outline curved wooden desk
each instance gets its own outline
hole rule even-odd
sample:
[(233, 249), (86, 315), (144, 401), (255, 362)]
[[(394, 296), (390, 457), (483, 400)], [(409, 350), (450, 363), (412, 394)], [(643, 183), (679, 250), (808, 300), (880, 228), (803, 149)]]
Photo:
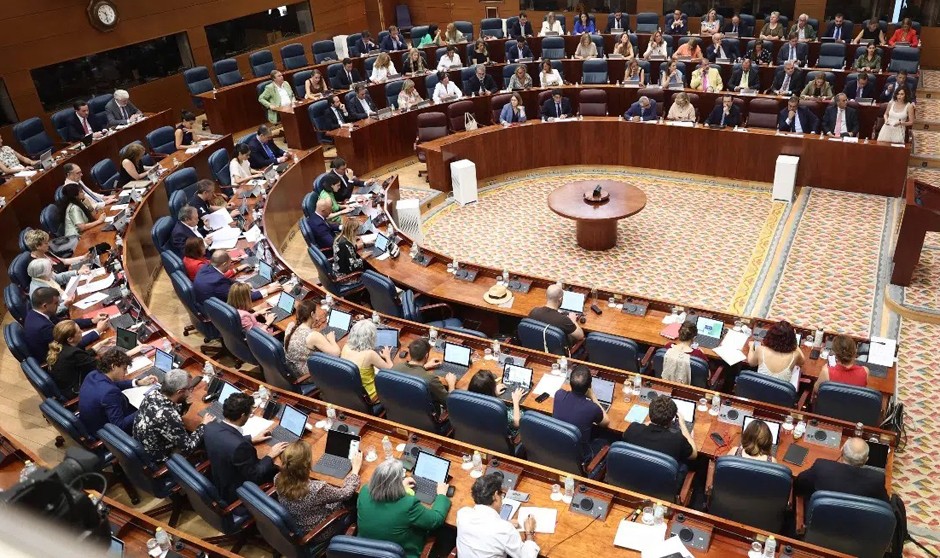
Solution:
[[(646, 206), (647, 198), (643, 191), (632, 185), (610, 180), (602, 181), (579, 181), (566, 184), (553, 191), (548, 198), (548, 204), (551, 210), (561, 216), (576, 221), (577, 242), (580, 247), (586, 250), (595, 251), (607, 250), (615, 246), (617, 239), (617, 225), (619, 220), (638, 213)], [(609, 198), (602, 201), (594, 202), (586, 199), (596, 186), (600, 186)]]

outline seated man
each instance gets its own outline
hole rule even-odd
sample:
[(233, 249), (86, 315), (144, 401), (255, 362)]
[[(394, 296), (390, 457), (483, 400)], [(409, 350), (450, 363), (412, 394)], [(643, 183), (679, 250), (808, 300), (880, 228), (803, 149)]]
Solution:
[(110, 128), (120, 125), (126, 125), (137, 121), (143, 118), (141, 111), (130, 101), (128, 91), (121, 89), (117, 89), (113, 95), (113, 99), (106, 104), (105, 111), (107, 118), (107, 126)]
[(79, 393), (79, 417), (88, 432), (93, 435), (106, 424), (113, 424), (125, 432), (131, 434), (137, 411), (121, 391), (132, 387), (150, 385), (156, 382), (157, 378), (153, 375), (132, 380), (125, 380), (127, 369), (132, 361), (131, 357), (120, 348), (113, 347), (100, 357), (98, 367), (87, 375), (82, 383)]
[(832, 491), (889, 501), (885, 486), (885, 476), (884, 471), (862, 467), (868, 462), (869, 448), (867, 442), (860, 438), (849, 438), (842, 447), (842, 457), (837, 461), (822, 459), (815, 460), (812, 466), (799, 474), (795, 482), (796, 493), (809, 497), (816, 491)]
[[(200, 267), (193, 282), (194, 297), (197, 304), (203, 304), (210, 298), (214, 297), (223, 302), (228, 301), (228, 294), (234, 282), (226, 273), (233, 268), (233, 262), (229, 254), (224, 250), (216, 250), (211, 255), (210, 264)], [(281, 285), (276, 281), (259, 290), (252, 290), (251, 295), (252, 302), (281, 291)]]
[(788, 101), (787, 107), (781, 110), (778, 117), (777, 129), (784, 132), (807, 133), (815, 133), (818, 129), (819, 122), (817, 117), (806, 107), (800, 106), (798, 97), (792, 96)]
[(800, 42), (797, 35), (791, 32), (788, 43), (783, 45), (778, 52), (777, 63), (782, 65), (786, 62), (791, 62), (798, 66), (806, 66), (808, 58), (808, 46), (804, 43)]
[(822, 124), (822, 130), (827, 135), (839, 137), (849, 136), (852, 137), (857, 137), (859, 129), (858, 115), (855, 109), (847, 106), (848, 99), (844, 93), (839, 93), (835, 98), (835, 102), (830, 104), (824, 113)]
[(153, 390), (145, 396), (139, 407), (133, 427), (133, 435), (156, 463), (164, 463), (172, 453), (178, 452), (187, 455), (202, 443), (205, 425), (216, 419), (212, 414), (206, 412), (200, 425), (192, 432), (187, 431), (182, 419), (183, 408), (187, 406), (193, 389), (200, 380), (191, 378), (185, 370), (175, 369), (166, 372), (159, 389)]
[(288, 155), (276, 145), (273, 139), (273, 134), (268, 126), (263, 125), (258, 128), (255, 137), (248, 140), (247, 144), (250, 150), (249, 160), (251, 168), (259, 170), (264, 169), (274, 164), (283, 163), (288, 160)]
[(492, 558), (509, 556), (513, 558), (537, 558), (540, 549), (535, 540), (536, 521), (532, 514), (525, 519), (521, 533), (511, 522), (501, 518), (500, 513), (502, 509), (504, 492), (502, 487), (504, 478), (503, 472), (496, 471), (487, 474), (475, 480), (471, 488), (471, 493), (475, 506), (458, 509), (456, 517), (457, 525), (456, 549), (460, 556), (472, 558)]
[(563, 287), (557, 283), (549, 286), (546, 290), (546, 306), (534, 308), (529, 312), (528, 317), (540, 322), (555, 326), (567, 335), (567, 341), (569, 347), (584, 338), (584, 333), (577, 322), (578, 316), (572, 312), (564, 314), (559, 310), (563, 297)]
[(608, 15), (608, 26), (606, 32), (608, 35), (615, 31), (620, 32), (620, 31), (629, 32), (629, 17), (625, 15), (619, 8), (615, 13)]
[(341, 98), (337, 95), (330, 96), (330, 106), (328, 110), (323, 113), (323, 128), (319, 131), (328, 131), (337, 129), (343, 124), (350, 122), (346, 107), (342, 103)]
[(862, 72), (857, 75), (857, 80), (848, 82), (845, 86), (843, 92), (848, 99), (857, 101), (863, 98), (874, 99), (876, 94), (876, 87), (874, 81), (869, 76), (868, 72)]
[(207, 249), (211, 241), (211, 235), (204, 234), (202, 224), (199, 218), (198, 211), (193, 207), (189, 205), (182, 207), (178, 215), (178, 220), (175, 224), (172, 230), (170, 243), (170, 247), (178, 256), (183, 257), (186, 241), (190, 238), (197, 237), (202, 238), (206, 241)]
[(832, 21), (828, 23), (824, 36), (825, 38), (833, 38), (837, 42), (846, 42), (851, 41), (853, 28), (851, 28), (845, 24), (843, 13), (836, 13)]
[(563, 97), (560, 89), (553, 89), (551, 98), (546, 100), (541, 109), (541, 115), (542, 119), (567, 117), (573, 114), (570, 102), (567, 98)]
[(907, 88), (909, 102), (915, 102), (915, 88), (908, 83), (908, 74), (905, 70), (901, 70), (896, 76), (889, 76), (887, 79), (885, 88), (881, 95), (880, 102), (887, 102), (892, 100), (896, 89), (899, 87)]
[[(206, 216), (218, 210), (231, 206), (231, 204), (223, 205), (215, 205), (216, 195), (216, 185), (212, 180), (202, 179), (195, 184), (196, 189), (192, 196), (188, 200), (187, 204), (197, 210), (200, 221), (204, 220)], [(238, 209), (231, 209), (230, 213), (233, 217), (238, 215)], [(208, 232), (201, 221), (200, 226), (204, 232)]]
[(646, 96), (642, 96), (628, 108), (624, 115), (624, 120), (641, 121), (649, 121), (657, 119), (656, 101)]
[(524, 58), (532, 59), (533, 55), (531, 50), (524, 39), (519, 39), (516, 45), (510, 48), (508, 52), (508, 61), (512, 63)]
[[(61, 319), (56, 315), (61, 299), (61, 295), (57, 289), (50, 287), (39, 287), (33, 291), (29, 298), (31, 307), (28, 311), (24, 320), (24, 335), (29, 354), (41, 363), (46, 361), (49, 345), (53, 340), (53, 328)], [(74, 320), (78, 326), (84, 330), (94, 327), (91, 331), (84, 333), (77, 347), (84, 348), (98, 340), (100, 336), (109, 326), (108, 316), (96, 316), (90, 319), (80, 318)]]
[(745, 89), (749, 89), (753, 90), (760, 89), (760, 80), (758, 70), (754, 67), (752, 61), (748, 58), (744, 58), (739, 67), (733, 70), (731, 78), (728, 87), (732, 91), (740, 91)]
[(211, 479), (223, 500), (231, 502), (237, 499), (236, 491), (246, 480), (261, 485), (272, 481), (277, 471), (274, 459), (280, 455), (288, 444), (283, 442), (278, 443), (268, 449), (264, 457), (259, 459), (257, 451), (254, 445), (269, 439), (269, 432), (263, 432), (251, 438), (242, 434), (240, 429), (247, 422), (253, 411), (253, 397), (243, 393), (234, 393), (227, 398), (223, 405), (223, 420), (210, 422), (204, 426), (204, 444), (211, 467)]
[(602, 439), (592, 439), (592, 432), (594, 427), (606, 427), (609, 423), (609, 418), (591, 389), (592, 376), (587, 366), (578, 364), (572, 369), (569, 382), (571, 390), (559, 389), (554, 395), (552, 417), (568, 423), (578, 428), (581, 434), (582, 460), (589, 461), (606, 445), (606, 441)]
[(68, 117), (65, 133), (65, 140), (69, 142), (75, 142), (80, 141), (88, 135), (92, 135), (95, 140), (101, 137), (101, 126), (90, 118), (90, 110), (87, 102), (83, 101), (75, 101), (73, 104), (74, 113)]
[[(352, 60), (346, 57), (343, 61), (343, 71), (336, 73), (336, 83), (334, 88), (339, 89), (348, 89), (355, 83), (361, 82), (362, 79), (358, 71), (353, 66)], [(331, 84), (332, 87), (335, 84)]]
[(715, 107), (705, 121), (706, 125), (725, 126), (739, 126), (741, 121), (741, 111), (734, 103), (734, 98), (730, 95), (725, 95), (722, 99), (721, 105)]
[(720, 73), (716, 67), (712, 67), (708, 59), (703, 59), (699, 68), (693, 71), (690, 82), (690, 87), (693, 89), (708, 92), (717, 92), (723, 90), (723, 82)]
[(665, 34), (681, 36), (687, 35), (688, 30), (687, 26), (687, 22), (681, 10), (677, 9), (673, 11), (673, 21), (665, 28)]
[(486, 94), (492, 94), (498, 92), (498, 88), (492, 76), (486, 73), (486, 67), (482, 64), (478, 64), (475, 68), (475, 72), (467, 81), (464, 92), (467, 97), (473, 94), (481, 95)]
[(741, 24), (740, 18), (738, 14), (735, 14), (725, 23), (724, 32), (731, 34), (735, 36), (740, 36), (744, 35), (744, 30)]
[(396, 371), (404, 372), (417, 377), (427, 379), (431, 396), (440, 408), (445, 408), (447, 395), (455, 389), (456, 377), (453, 373), (447, 373), (444, 378), (445, 386), (441, 379), (430, 371), (440, 366), (440, 359), (429, 359), (430, 345), (426, 338), (417, 338), (408, 345), (408, 361), (396, 364), (392, 369)]
[(341, 157), (335, 157), (330, 164), (331, 172), (337, 176), (342, 184), (341, 189), (334, 196), (337, 202), (344, 202), (350, 199), (356, 187), (372, 186), (377, 182), (375, 178), (367, 181), (363, 181), (351, 173), (345, 160)]
[(377, 110), (376, 106), (364, 85), (360, 84), (355, 87), (356, 95), (347, 101), (348, 121), (357, 122), (365, 119), (373, 115)]
[(400, 34), (398, 27), (393, 25), (388, 28), (389, 35), (384, 38), (381, 44), (381, 50), (386, 52), (393, 51), (402, 50), (406, 48), (406, 44)]
[(339, 232), (340, 225), (328, 220), (332, 212), (332, 202), (326, 198), (318, 198), (316, 205), (315, 210), (311, 215), (307, 217), (307, 224), (313, 236), (316, 246), (322, 251), (331, 251), (336, 236)]
[(799, 15), (797, 22), (790, 28), (791, 35), (796, 35), (799, 42), (803, 43), (815, 40), (817, 36), (815, 28), (808, 23), (809, 16), (804, 13)]
[(713, 63), (720, 59), (727, 60), (732, 60), (737, 58), (737, 53), (732, 48), (726, 49), (721, 40), (725, 37), (720, 33), (716, 33), (712, 35), (712, 43), (706, 50), (706, 58)]
[(631, 423), (625, 431), (622, 438), (625, 442), (656, 451), (674, 458), (679, 464), (680, 468), (685, 467), (686, 460), (694, 460), (698, 455), (694, 445), (694, 440), (689, 432), (684, 420), (678, 420), (679, 430), (673, 430), (671, 427), (676, 418), (678, 411), (676, 404), (669, 396), (661, 395), (650, 400), (648, 420), (644, 423)]
[(516, 21), (511, 24), (508, 30), (508, 35), (511, 39), (515, 39), (517, 40), (521, 38), (534, 36), (534, 34), (531, 22), (529, 21), (525, 12), (520, 12), (520, 13)]
[(789, 96), (795, 94), (799, 94), (803, 88), (803, 80), (802, 73), (792, 61), (786, 61), (782, 72), (778, 71), (776, 75), (770, 91), (767, 93), (772, 93)]

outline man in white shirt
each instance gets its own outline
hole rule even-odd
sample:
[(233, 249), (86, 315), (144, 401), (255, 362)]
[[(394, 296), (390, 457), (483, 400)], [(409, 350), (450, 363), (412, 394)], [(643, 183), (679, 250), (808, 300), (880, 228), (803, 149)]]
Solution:
[(84, 203), (89, 210), (93, 212), (101, 210), (107, 204), (113, 203), (116, 199), (116, 196), (104, 196), (93, 191), (86, 185), (82, 182), (83, 173), (81, 169), (77, 164), (71, 163), (66, 163), (63, 168), (66, 174), (66, 178), (63, 184), (76, 183), (81, 185), (85, 193), (85, 199)]
[(462, 558), (537, 558), (540, 549), (534, 539), (535, 529), (535, 519), (531, 516), (526, 518), (522, 535), (511, 522), (503, 519), (499, 515), (503, 505), (503, 494), (502, 490), (503, 474), (497, 471), (481, 477), (474, 482), (471, 491), (475, 505), (471, 507), (464, 507), (457, 512), (457, 554)]

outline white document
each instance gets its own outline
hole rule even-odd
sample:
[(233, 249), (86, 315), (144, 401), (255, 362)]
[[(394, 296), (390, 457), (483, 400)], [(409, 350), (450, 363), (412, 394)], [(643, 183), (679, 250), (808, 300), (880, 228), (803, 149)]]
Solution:
[(249, 230), (244, 232), (244, 238), (248, 243), (253, 244), (257, 242), (262, 238), (263, 234), (257, 225), (253, 225)]
[(672, 126), (681, 127), (687, 127), (691, 128), (695, 126), (695, 123), (690, 121), (670, 121), (669, 120), (668, 125)]
[(897, 344), (896, 340), (880, 337), (872, 337), (870, 341), (870, 347), (868, 359), (868, 363), (878, 365), (890, 367), (894, 365), (895, 354)]
[(716, 354), (724, 360), (727, 364), (732, 366), (740, 362), (744, 361), (746, 357), (742, 351), (738, 349), (723, 345), (721, 345), (713, 349)]
[(641, 551), (641, 558), (660, 558), (665, 556), (669, 556), (673, 554), (678, 554), (684, 558), (693, 558), (693, 554), (685, 547), (677, 535), (676, 535), (656, 545), (652, 545)]
[(225, 250), (233, 248), (237, 245), (241, 230), (234, 227), (224, 227), (212, 233), (212, 241), (211, 248), (212, 250), (221, 249)]
[(99, 292), (91, 295), (79, 301), (74, 303), (75, 307), (81, 310), (86, 310), (92, 306), (105, 299), (108, 298), (108, 295), (104, 293)]
[(388, 251), (384, 252), (380, 255), (376, 257), (374, 258), (379, 261), (383, 261), (389, 259), (390, 255)]
[(555, 532), (557, 516), (557, 510), (554, 508), (520, 507), (518, 511), (518, 515), (517, 519), (520, 525), (523, 525), (526, 519), (530, 516), (535, 518), (536, 525), (535, 532), (540, 533), (551, 534)]
[(80, 281), (80, 276), (75, 275), (70, 278), (64, 291), (66, 298), (75, 296), (76, 291), (78, 285)]
[(39, 171), (31, 170), (23, 170), (16, 173), (15, 174), (16, 177), (20, 177), (24, 178), (28, 177), (32, 177), (39, 173), (37, 172)]
[(119, 212), (123, 210), (128, 207), (129, 204), (116, 204), (109, 206), (108, 209), (111, 212)]
[(563, 376), (546, 373), (541, 378), (533, 391), (537, 396), (543, 393), (547, 393), (552, 397), (565, 384), (565, 377)]
[(251, 416), (245, 424), (241, 428), (242, 435), (253, 437), (267, 430), (273, 423), (273, 421), (264, 419), (257, 416)]
[(799, 367), (794, 367), (791, 375), (790, 382), (797, 391), (799, 391), (799, 384), (801, 372)]
[(146, 394), (155, 389), (159, 389), (159, 385), (153, 384), (154, 385), (149, 385), (130, 388), (123, 390), (122, 392), (127, 398), (130, 404), (135, 408), (139, 409), (140, 406)]
[(233, 220), (227, 209), (221, 208), (203, 217), (203, 221), (207, 228), (214, 231), (214, 230), (221, 229), (227, 226), (228, 224), (233, 222)]
[(75, 293), (79, 296), (82, 296), (96, 292), (110, 287), (114, 282), (114, 275), (109, 273), (105, 278), (94, 281), (92, 281), (78, 287)]
[(665, 538), (667, 523), (665, 522), (658, 526), (629, 521), (624, 518), (620, 523), (613, 542), (615, 546), (643, 552), (648, 548), (657, 546), (662, 544)]
[(858, 137), (846, 137), (842, 139), (844, 143), (858, 143), (859, 139)]
[(87, 283), (96, 278), (104, 276), (108, 271), (105, 267), (101, 267), (89, 270), (89, 273), (83, 276), (80, 276), (83, 281)]
[(200, 152), (202, 148), (203, 147), (196, 145), (198, 146), (191, 147), (186, 149), (185, 153), (188, 154), (195, 154)]
[(137, 356), (133, 358), (132, 362), (128, 368), (126, 374), (131, 375), (139, 371), (153, 366), (153, 360), (145, 356)]

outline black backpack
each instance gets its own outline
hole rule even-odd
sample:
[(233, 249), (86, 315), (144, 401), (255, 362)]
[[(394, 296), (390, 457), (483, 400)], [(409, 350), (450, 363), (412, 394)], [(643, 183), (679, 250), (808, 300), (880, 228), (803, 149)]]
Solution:
[(890, 499), (890, 504), (894, 512), (896, 519), (896, 526), (889, 551), (885, 555), (886, 558), (902, 558), (903, 554), (903, 546), (910, 538), (907, 528), (906, 513), (905, 504), (895, 492)]

